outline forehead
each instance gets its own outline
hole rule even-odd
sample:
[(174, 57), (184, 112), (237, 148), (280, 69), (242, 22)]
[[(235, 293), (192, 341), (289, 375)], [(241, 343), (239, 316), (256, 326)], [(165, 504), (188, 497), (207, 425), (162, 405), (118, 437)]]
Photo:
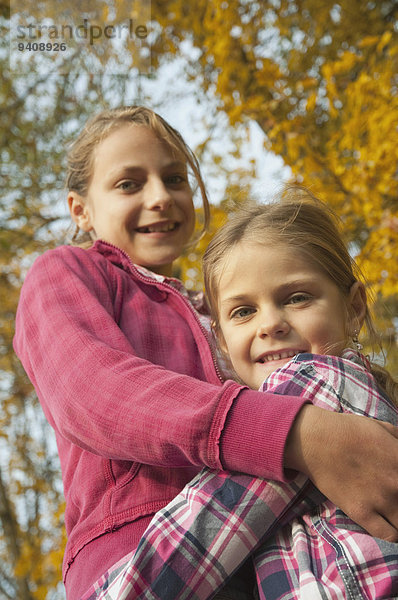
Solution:
[(274, 286), (299, 279), (315, 278), (319, 280), (325, 278), (329, 279), (316, 263), (302, 250), (284, 243), (258, 243), (251, 241), (241, 241), (236, 244), (226, 255), (220, 266), (218, 276), (218, 291), (219, 301), (231, 296), (239, 295), (242, 291), (255, 290), (261, 286)]
[(101, 139), (95, 149), (95, 156), (96, 158), (111, 154), (113, 156), (123, 155), (127, 151), (140, 153), (140, 151), (150, 149), (155, 150), (169, 154), (172, 154), (172, 148), (167, 142), (159, 137), (152, 128), (148, 126), (134, 123), (122, 123)]
[(240, 241), (227, 251), (220, 263), (219, 277), (224, 285), (232, 279), (236, 278), (239, 271), (240, 276), (245, 276), (250, 274), (254, 271), (265, 268), (268, 264), (275, 264), (275, 259), (279, 265), (291, 265), (292, 258), (296, 257), (300, 263), (304, 263), (305, 259), (295, 250), (285, 243), (258, 242), (246, 239)]
[(113, 130), (98, 143), (91, 155), (89, 185), (97, 184), (101, 186), (101, 182), (105, 182), (124, 171), (128, 169), (139, 169), (161, 171), (174, 165), (187, 171), (187, 163), (183, 153), (178, 153), (165, 141), (159, 138), (155, 132), (148, 126), (134, 123), (123, 123)]

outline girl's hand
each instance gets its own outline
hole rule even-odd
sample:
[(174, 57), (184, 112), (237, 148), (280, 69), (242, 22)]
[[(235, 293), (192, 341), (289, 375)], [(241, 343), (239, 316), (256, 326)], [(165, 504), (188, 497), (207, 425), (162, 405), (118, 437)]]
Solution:
[(288, 438), (285, 451), (285, 467), (295, 469), (306, 474), (326, 497), (332, 501), (371, 535), (393, 542), (398, 542), (398, 427), (365, 417), (332, 412), (307, 404), (301, 410), (293, 426)]

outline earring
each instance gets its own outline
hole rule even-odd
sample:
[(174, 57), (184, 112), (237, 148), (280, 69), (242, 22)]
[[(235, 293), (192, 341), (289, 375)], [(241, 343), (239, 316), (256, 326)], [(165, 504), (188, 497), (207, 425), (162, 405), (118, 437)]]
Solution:
[(354, 330), (354, 332), (352, 340), (358, 352), (360, 353), (363, 348), (363, 345), (359, 342), (358, 338), (359, 332), (358, 330)]

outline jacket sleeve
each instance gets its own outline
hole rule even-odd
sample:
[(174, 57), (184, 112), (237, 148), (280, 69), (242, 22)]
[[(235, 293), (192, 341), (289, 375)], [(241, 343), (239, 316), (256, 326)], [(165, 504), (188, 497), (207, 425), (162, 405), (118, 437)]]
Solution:
[[(218, 469), (223, 467), (220, 458), (221, 435), (230, 426), (234, 431), (238, 426), (246, 437), (240, 447), (228, 452), (228, 465), (254, 474), (283, 479), (283, 447), (291, 424), (302, 405), (301, 399), (284, 398), (286, 410), (281, 409), (281, 399), (248, 390), (231, 381), (219, 386), (170, 371), (134, 355), (133, 348), (115, 320), (110, 279), (107, 260), (96, 261), (84, 250), (63, 247), (46, 253), (37, 260), (28, 274), (22, 289), (17, 315), (14, 347), (37, 392), (48, 420), (57, 433), (83, 449), (107, 458), (136, 461), (154, 465), (171, 466), (204, 465)], [(227, 419), (233, 405), (235, 415)], [(253, 442), (257, 444), (253, 455)]]

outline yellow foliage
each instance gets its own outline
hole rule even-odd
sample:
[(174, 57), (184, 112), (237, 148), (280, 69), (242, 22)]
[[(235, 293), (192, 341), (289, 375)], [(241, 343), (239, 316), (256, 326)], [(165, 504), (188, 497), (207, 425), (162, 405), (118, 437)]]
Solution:
[(306, 105), (306, 110), (307, 112), (311, 112), (314, 111), (316, 104), (317, 98), (317, 94), (316, 92), (312, 92), (308, 97)]
[(199, 11), (184, 11), (185, 2), (152, 0), (153, 14), (162, 5), (163, 14), (167, 14), (167, 4), (172, 5), (176, 19), (170, 29), (174, 40), (190, 37), (201, 54), (195, 67), (206, 88), (218, 95), (220, 109), (228, 114), (231, 124), (254, 118), (263, 129), (267, 147), (284, 159), (298, 180), (320, 194), (343, 218), (348, 239), (357, 250), (359, 263), (381, 299), (396, 307), (398, 299), (397, 281), (398, 247), (396, 230), (385, 224), (398, 218), (398, 145), (397, 141), (398, 99), (396, 76), (398, 69), (398, 39), (395, 33), (393, 16), (385, 14), (383, 2), (365, 3), (360, 0), (328, 0), (321, 3), (317, 0), (265, 0), (260, 3), (233, 0), (226, 2), (199, 2)]
[(392, 31), (387, 31), (385, 32), (384, 32), (376, 48), (376, 52), (381, 53), (386, 47), (390, 42), (392, 38)]
[(369, 46), (375, 46), (378, 42), (380, 37), (376, 36), (365, 36), (365, 37), (361, 39), (358, 43), (358, 47), (359, 49), (368, 47)]
[(342, 75), (340, 74), (346, 73), (352, 70), (357, 63), (364, 59), (361, 56), (355, 53), (349, 51), (345, 51), (339, 58), (331, 67), (331, 73), (335, 76)]

